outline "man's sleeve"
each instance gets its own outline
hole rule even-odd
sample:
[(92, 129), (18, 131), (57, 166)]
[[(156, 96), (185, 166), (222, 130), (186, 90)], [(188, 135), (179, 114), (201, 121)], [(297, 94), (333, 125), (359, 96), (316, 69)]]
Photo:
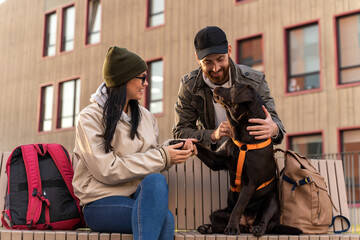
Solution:
[(182, 80), (179, 89), (177, 102), (175, 104), (175, 125), (173, 129), (173, 138), (194, 138), (198, 139), (199, 143), (203, 144), (205, 146), (210, 146), (210, 137), (213, 130), (198, 129), (197, 124), (198, 116), (198, 112), (196, 108), (191, 104), (193, 97), (191, 92), (186, 88), (185, 83), (183, 78)]

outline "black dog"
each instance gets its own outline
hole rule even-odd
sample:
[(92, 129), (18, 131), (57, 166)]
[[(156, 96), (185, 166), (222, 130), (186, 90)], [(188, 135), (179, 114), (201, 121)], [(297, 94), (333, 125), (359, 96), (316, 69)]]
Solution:
[[(251, 118), (258, 118), (265, 119), (265, 114), (262, 108), (264, 102), (254, 89), (247, 85), (237, 83), (230, 88), (225, 88), (221, 87), (215, 88), (213, 93), (215, 101), (219, 103), (225, 108), (228, 121), (229, 121), (233, 138), (228, 140), (215, 152), (208, 149), (197, 143), (198, 157), (203, 162), (211, 169), (215, 171), (225, 169), (229, 170), (231, 189), (228, 194), (228, 206), (224, 209), (213, 212), (210, 216), (211, 224), (202, 225), (197, 229), (201, 233), (224, 233), (230, 235), (237, 235), (241, 233), (251, 233), (256, 236), (260, 236), (266, 233), (281, 234), (302, 234), (301, 230), (279, 224), (280, 214), (280, 210), (278, 192), (278, 183), (277, 168), (274, 157), (273, 149), (273, 145), (270, 138), (266, 141), (262, 140), (257, 140), (249, 134), (246, 128), (251, 124), (247, 121)], [(238, 166), (240, 147), (245, 155), (242, 170), (237, 174), (242, 176), (236, 179)]]

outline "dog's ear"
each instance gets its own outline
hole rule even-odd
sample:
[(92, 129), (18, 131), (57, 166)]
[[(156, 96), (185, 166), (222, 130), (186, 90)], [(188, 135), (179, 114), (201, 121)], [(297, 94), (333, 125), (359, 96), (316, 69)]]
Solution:
[(256, 96), (256, 92), (255, 91), (251, 86), (244, 84), (236, 84), (232, 90), (233, 92), (231, 93), (232, 97), (232, 102), (240, 104), (239, 103), (255, 101)]

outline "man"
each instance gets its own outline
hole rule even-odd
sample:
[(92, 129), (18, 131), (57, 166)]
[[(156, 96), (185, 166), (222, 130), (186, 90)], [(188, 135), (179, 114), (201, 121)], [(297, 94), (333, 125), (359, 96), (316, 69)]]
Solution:
[(225, 33), (219, 28), (215, 26), (209, 26), (202, 29), (196, 34), (194, 42), (196, 53), (196, 57), (201, 67), (182, 77), (177, 101), (175, 105), (175, 126), (173, 130), (173, 134), (175, 138), (194, 138), (198, 139), (200, 143), (214, 150), (218, 148), (230, 135), (230, 130), (225, 111), (220, 104), (218, 104), (213, 100), (212, 93), (213, 89), (218, 86), (229, 87), (236, 82), (250, 85), (258, 92), (266, 104), (267, 110), (264, 106), (263, 109), (266, 115), (266, 119), (250, 119), (249, 122), (258, 124), (247, 128), (250, 135), (254, 135), (256, 139), (262, 139), (267, 140), (270, 136), (273, 140), (274, 144), (280, 144), (283, 138), (285, 132), (284, 127), (275, 110), (275, 105), (263, 73), (254, 70), (246, 66), (235, 64), (230, 57), (232, 50), (231, 46), (228, 42)]

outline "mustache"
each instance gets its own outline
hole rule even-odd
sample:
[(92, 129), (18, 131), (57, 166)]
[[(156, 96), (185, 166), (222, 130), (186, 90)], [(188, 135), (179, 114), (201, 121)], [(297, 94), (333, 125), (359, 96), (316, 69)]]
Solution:
[(209, 74), (215, 73), (224, 72), (224, 70), (225, 69), (221, 68), (216, 72), (212, 70), (209, 71)]

